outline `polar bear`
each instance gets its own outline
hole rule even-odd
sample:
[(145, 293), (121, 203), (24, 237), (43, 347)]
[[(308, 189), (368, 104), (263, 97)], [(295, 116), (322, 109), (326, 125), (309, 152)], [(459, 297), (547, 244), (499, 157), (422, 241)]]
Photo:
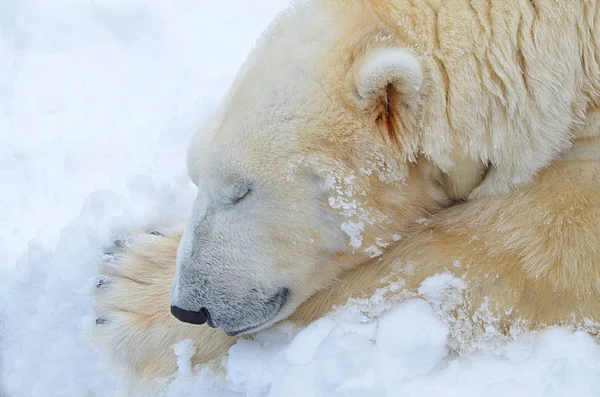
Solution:
[[(465, 283), (458, 300), (435, 301), (442, 319), (449, 324), (451, 348), (459, 353), (468, 352), (472, 341), (479, 340), (490, 326), (506, 334), (554, 325), (571, 326), (597, 336), (600, 322), (600, 262), (600, 111), (578, 134), (572, 149), (539, 174), (532, 183), (507, 195), (484, 198), (452, 206), (407, 226), (406, 233), (386, 253), (342, 274), (330, 288), (319, 291), (300, 306), (287, 320), (300, 326), (306, 326), (352, 298), (368, 297), (391, 282), (401, 280), (405, 286), (400, 290), (386, 292), (385, 298), (391, 302), (411, 296), (429, 299), (421, 288), (425, 279), (448, 272)], [(162, 230), (133, 235), (130, 241), (117, 241), (109, 252), (94, 290), (97, 318), (94, 330), (95, 341), (110, 358), (116, 370), (129, 385), (131, 394), (151, 395), (161, 393), (178, 369), (173, 345), (190, 338), (198, 348), (191, 363), (219, 368), (229, 349), (239, 339), (214, 328), (183, 323), (169, 313), (171, 284), (174, 278), (182, 227), (175, 225)]]
[[(219, 359), (236, 336), (260, 331), (286, 318), (313, 319), (349, 296), (367, 290), (390, 271), (391, 259), (414, 264), (408, 290), (453, 258), (473, 287), (468, 304), (478, 308), (483, 288), (494, 302), (511, 309), (510, 321), (516, 316), (532, 324), (565, 322), (575, 306), (571, 294), (596, 293), (597, 285), (578, 270), (598, 248), (594, 226), (595, 161), (590, 160), (588, 173), (546, 170), (532, 180), (541, 169), (568, 151), (592, 108), (600, 104), (600, 1), (451, 0), (415, 2), (408, 0), (335, 1), (315, 0), (294, 6), (272, 24), (244, 65), (222, 106), (193, 139), (188, 156), (188, 171), (199, 192), (182, 236), (146, 236), (117, 256), (118, 265), (105, 268), (111, 280), (99, 283), (98, 308), (98, 339), (139, 379), (150, 379), (170, 371), (167, 344), (187, 334), (212, 343), (197, 355), (199, 363)], [(585, 198), (564, 214), (564, 198), (549, 193), (563, 184), (577, 188), (572, 198)], [(570, 219), (577, 229), (571, 238), (525, 222), (534, 220), (557, 226)], [(163, 301), (167, 295), (172, 314), (183, 322), (209, 326), (195, 326), (174, 322)], [(597, 318), (587, 305), (573, 316)], [(584, 225), (573, 216), (581, 210), (593, 219)], [(548, 306), (527, 295), (531, 290), (548, 300)], [(584, 186), (571, 185), (585, 176)], [(544, 199), (544, 207), (532, 199)]]

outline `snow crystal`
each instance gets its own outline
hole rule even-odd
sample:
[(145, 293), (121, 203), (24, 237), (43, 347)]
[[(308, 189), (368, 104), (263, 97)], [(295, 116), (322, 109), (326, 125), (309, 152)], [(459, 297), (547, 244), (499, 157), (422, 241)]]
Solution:
[(419, 294), (427, 298), (431, 302), (437, 304), (441, 304), (444, 298), (450, 290), (461, 290), (467, 287), (461, 279), (456, 278), (448, 272), (443, 273), (434, 275), (424, 280), (418, 290)]
[(370, 257), (368, 258), (375, 258), (381, 256), (383, 253), (383, 251), (378, 247), (374, 245), (372, 245), (368, 247), (363, 251)]
[(399, 168), (403, 162), (399, 162), (393, 165), (395, 166), (390, 165), (383, 154), (378, 152), (375, 152), (372, 159), (365, 159), (366, 167), (361, 167), (359, 170), (363, 175), (370, 176), (375, 173), (377, 176), (379, 181), (388, 184), (396, 182), (406, 183), (407, 170), (405, 167)]
[(362, 244), (363, 239), (362, 234), (364, 230), (364, 222), (360, 221), (355, 223), (356, 222), (347, 221), (349, 222), (344, 222), (341, 226), (342, 231), (344, 231), (350, 238), (350, 245), (355, 249), (359, 248)]
[(188, 376), (192, 374), (191, 358), (193, 357), (196, 352), (196, 348), (193, 341), (189, 339), (186, 339), (174, 345), (174, 353), (177, 357), (177, 364), (180, 375)]

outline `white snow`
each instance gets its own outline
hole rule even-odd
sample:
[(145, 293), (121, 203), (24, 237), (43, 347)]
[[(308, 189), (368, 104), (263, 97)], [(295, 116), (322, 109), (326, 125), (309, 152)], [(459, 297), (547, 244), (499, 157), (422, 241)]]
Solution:
[(350, 237), (350, 244), (354, 249), (359, 248), (362, 244), (363, 239), (362, 234), (364, 230), (364, 222), (360, 221), (356, 222), (348, 221), (341, 224), (341, 230), (345, 233)]
[(370, 258), (375, 258), (381, 256), (383, 253), (383, 251), (378, 247), (374, 245), (371, 245), (364, 250), (364, 251), (369, 257)]
[(463, 281), (452, 276), (449, 272), (434, 275), (424, 280), (418, 290), (419, 294), (426, 298), (430, 303), (437, 305), (441, 305), (444, 299), (447, 299), (447, 295), (449, 291), (466, 289), (466, 286)]
[(502, 347), (461, 357), (452, 357), (447, 348), (448, 328), (426, 301), (413, 299), (397, 305), (375, 319), (370, 319), (368, 306), (359, 304), (364, 312), (346, 308), (316, 322), (302, 330), (295, 330), (289, 325), (263, 332), (254, 340), (244, 340), (231, 349), (227, 367), (228, 375), (223, 379), (208, 371), (201, 372), (194, 378), (180, 377), (170, 386), (169, 397), (180, 397), (182, 390), (192, 390), (210, 395), (229, 396), (342, 397), (351, 396), (486, 396), (524, 396), (597, 396), (600, 392), (600, 349), (588, 334), (582, 332), (574, 333), (559, 329), (552, 329), (507, 344)]
[(177, 362), (178, 370), (181, 375), (188, 376), (193, 375), (191, 360), (195, 353), (196, 353), (196, 349), (194, 341), (190, 339), (186, 339), (174, 345), (174, 353), (177, 357)]
[[(106, 363), (87, 338), (94, 323), (90, 297), (103, 247), (116, 235), (184, 217), (193, 202), (194, 191), (186, 175), (184, 157), (188, 140), (198, 125), (218, 103), (257, 36), (288, 0), (229, 0), (221, 2), (182, 0), (3, 0), (0, 5), (0, 206), (0, 397), (126, 396), (123, 386), (110, 374)], [(523, 336), (507, 344), (456, 358), (449, 351), (449, 331), (436, 306), (414, 299), (394, 304), (384, 301), (385, 290), (370, 299), (356, 300), (302, 330), (286, 324), (239, 343), (231, 349), (225, 378), (204, 368), (192, 369), (189, 360), (194, 345), (185, 341), (172, 351), (179, 357), (180, 375), (167, 391), (170, 397), (197, 395), (240, 396), (595, 396), (600, 395), (600, 349), (587, 334), (557, 329)], [(460, 284), (442, 274), (424, 284), (422, 292), (434, 300)], [(360, 227), (348, 231), (359, 245)], [(402, 288), (398, 280), (389, 289)]]

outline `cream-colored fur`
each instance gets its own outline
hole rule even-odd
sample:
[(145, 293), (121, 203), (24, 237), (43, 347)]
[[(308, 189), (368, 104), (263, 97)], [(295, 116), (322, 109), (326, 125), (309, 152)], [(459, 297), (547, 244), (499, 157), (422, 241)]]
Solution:
[[(535, 174), (570, 146), (570, 130), (582, 123), (590, 105), (598, 104), (600, 99), (600, 2), (592, 0), (581, 1), (527, 0), (444, 0), (421, 1), (401, 0), (365, 0), (361, 1), (332, 1), (325, 7), (332, 16), (336, 28), (344, 31), (346, 45), (341, 52), (347, 54), (345, 59), (337, 59), (344, 74), (344, 63), (356, 59), (370, 58), (381, 48), (402, 49), (415, 55), (423, 67), (423, 77), (410, 73), (399, 73), (409, 86), (415, 81), (420, 88), (419, 96), (405, 95), (405, 104), (415, 103), (409, 118), (405, 113), (403, 145), (425, 155), (453, 179), (454, 173), (463, 174), (455, 183), (467, 183), (464, 188), (456, 190), (456, 195), (464, 197), (465, 193), (474, 197), (507, 192), (511, 187), (528, 183)], [(484, 184), (479, 185), (480, 172), (464, 178), (464, 162), (472, 170), (490, 167)]]
[(194, 313), (208, 308), (215, 327), (232, 334), (260, 330), (286, 317), (314, 293), (329, 286), (341, 273), (384, 251), (409, 223), (456, 201), (508, 192), (514, 187), (527, 184), (537, 172), (570, 147), (574, 132), (584, 123), (588, 109), (600, 103), (600, 2), (552, 0), (336, 1), (316, 0), (295, 6), (272, 25), (249, 58), (219, 111), (200, 131), (190, 147), (188, 163), (191, 178), (198, 186), (198, 196), (179, 249), (177, 272), (171, 295), (171, 305)]
[[(277, 19), (249, 57), (221, 108), (193, 139), (188, 156), (189, 175), (198, 188), (196, 203), (182, 235), (142, 235), (134, 245), (119, 252), (113, 265), (104, 268), (110, 278), (98, 288), (98, 340), (133, 379), (145, 385), (174, 371), (171, 344), (188, 337), (201, 342), (197, 362), (217, 361), (235, 339), (224, 335), (262, 330), (287, 317), (304, 325), (356, 294), (373, 292), (382, 277), (401, 270), (408, 290), (414, 292), (424, 278), (448, 269), (469, 284), (462, 301), (451, 308), (456, 319), (484, 318), (478, 311), (485, 297), (488, 309), (500, 313), (496, 328), (507, 332), (516, 319), (530, 327), (597, 317), (592, 304), (597, 297), (594, 258), (598, 255), (597, 180), (597, 119), (588, 120), (590, 128), (582, 129), (590, 108), (600, 105), (600, 13), (598, 1), (513, 0), (345, 1), (316, 0), (298, 5)], [(181, 324), (167, 313), (170, 304), (193, 313), (207, 309), (217, 330)], [(450, 207), (454, 202), (468, 198), (477, 200)], [(569, 151), (573, 140), (582, 140)]]
[[(508, 336), (513, 331), (555, 325), (582, 327), (595, 335), (600, 317), (600, 228), (600, 129), (597, 124), (593, 130), (581, 130), (572, 150), (540, 173), (530, 185), (504, 196), (480, 199), (443, 210), (423, 221), (412, 224), (404, 235), (383, 257), (344, 273), (332, 287), (313, 295), (288, 320), (305, 326), (353, 297), (369, 296), (389, 280), (402, 277), (407, 283), (404, 291), (418, 295), (418, 288), (428, 276), (449, 272), (465, 282), (461, 301), (455, 303), (444, 315), (450, 323), (454, 340), (462, 341), (478, 337), (489, 324)], [(165, 385), (156, 379), (166, 379), (178, 369), (172, 346), (183, 339), (193, 339), (198, 348), (193, 364), (207, 363), (216, 367), (237, 339), (212, 328), (181, 323), (169, 314), (169, 292), (175, 269), (175, 259), (180, 233), (172, 232), (163, 236), (140, 233), (132, 245), (119, 248), (115, 257), (102, 270), (109, 277), (96, 288), (97, 311), (100, 315), (95, 337), (134, 388), (158, 390)]]

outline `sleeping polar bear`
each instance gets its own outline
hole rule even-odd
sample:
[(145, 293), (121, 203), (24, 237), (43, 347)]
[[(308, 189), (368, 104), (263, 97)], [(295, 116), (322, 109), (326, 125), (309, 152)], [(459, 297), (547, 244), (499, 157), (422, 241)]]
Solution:
[[(392, 302), (412, 296), (428, 299), (418, 293), (421, 283), (430, 276), (448, 272), (464, 282), (457, 298), (452, 296), (434, 303), (450, 330), (449, 347), (459, 353), (468, 352), (472, 342), (485, 337), (485, 331), (491, 327), (507, 335), (551, 325), (562, 325), (585, 330), (595, 336), (599, 332), (600, 302), (600, 229), (600, 113), (591, 127), (582, 130), (572, 149), (539, 174), (531, 184), (501, 197), (480, 199), (444, 209), (422, 221), (409, 224), (403, 238), (389, 248), (385, 254), (341, 275), (336, 283), (312, 296), (287, 319), (300, 326), (306, 326), (352, 298), (368, 297), (389, 283), (404, 285), (402, 289), (385, 293), (385, 299)], [(160, 394), (178, 368), (172, 346), (185, 339), (193, 340), (197, 349), (191, 365), (206, 364), (218, 368), (229, 349), (238, 339), (212, 327), (184, 324), (169, 314), (171, 284), (175, 274), (177, 248), (181, 237), (180, 229), (136, 234), (126, 246), (119, 241), (111, 253), (111, 260), (102, 266), (103, 274), (95, 288), (96, 309), (99, 316), (94, 330), (96, 342), (110, 357), (117, 373), (124, 377), (130, 388), (130, 394)]]
[[(351, 296), (371, 293), (383, 277), (401, 273), (410, 292), (426, 277), (448, 270), (465, 281), (464, 304), (455, 311), (475, 312), (484, 302), (497, 316), (498, 328), (508, 333), (516, 320), (529, 326), (598, 319), (595, 307), (599, 291), (594, 260), (598, 255), (597, 148), (594, 139), (585, 140), (566, 154), (577, 134), (595, 136), (596, 128), (581, 130), (590, 109), (600, 105), (600, 1), (507, 0), (383, 1), (314, 1), (296, 6), (273, 23), (246, 63), (221, 108), (193, 139), (188, 156), (188, 170), (199, 191), (180, 242), (178, 234), (141, 236), (133, 247), (120, 247), (114, 265), (106, 266), (97, 297), (97, 340), (138, 381), (147, 382), (173, 372), (172, 344), (189, 337), (201, 347), (194, 360), (204, 363), (221, 358), (238, 335), (256, 332), (287, 318), (305, 325)], [(553, 166), (534, 176), (558, 157)]]

